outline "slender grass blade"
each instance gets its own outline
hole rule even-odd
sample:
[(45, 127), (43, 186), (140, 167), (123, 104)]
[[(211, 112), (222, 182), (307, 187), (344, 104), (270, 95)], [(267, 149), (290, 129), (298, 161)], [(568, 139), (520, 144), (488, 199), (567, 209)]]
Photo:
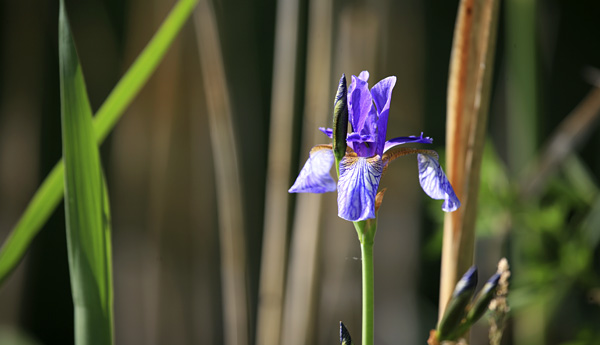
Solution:
[(92, 114), (82, 73), (65, 10), (64, 1), (60, 1), (59, 18), (59, 50), (62, 138), (63, 143), (66, 226), (69, 264), (75, 320), (75, 336), (76, 344), (111, 344), (113, 339), (111, 253), (108, 199), (102, 174), (98, 148), (92, 123)]
[[(198, 0), (180, 0), (175, 6), (147, 46), (111, 92), (94, 117), (94, 132), (98, 144), (102, 143), (106, 137), (114, 127), (127, 107), (145, 84), (156, 68), (184, 24), (190, 16)], [(62, 200), (64, 190), (63, 179), (64, 166), (62, 159), (55, 166), (36, 192), (27, 208), (0, 249), (0, 287), (20, 261), (31, 242)]]

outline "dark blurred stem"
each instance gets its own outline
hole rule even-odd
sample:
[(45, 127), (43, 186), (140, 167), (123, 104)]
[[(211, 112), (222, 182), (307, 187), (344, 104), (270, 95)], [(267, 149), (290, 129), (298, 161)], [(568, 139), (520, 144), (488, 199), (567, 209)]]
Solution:
[[(508, 167), (513, 176), (520, 178), (525, 167), (529, 165), (533, 159), (537, 140), (538, 96), (536, 53), (537, 55), (536, 28), (536, 0), (506, 0), (506, 31), (507, 91), (507, 149)], [(534, 303), (523, 309), (514, 320), (514, 340), (515, 344), (537, 345), (546, 343), (545, 336), (546, 318), (538, 316), (548, 314), (547, 306), (540, 303)], [(511, 238), (513, 255), (512, 264), (516, 271), (523, 267), (520, 255), (523, 251), (524, 240), (519, 229), (513, 229)]]
[(536, 64), (537, 49), (536, 38), (536, 0), (507, 0), (506, 5), (506, 27), (507, 95), (507, 110), (508, 160), (510, 170), (514, 174), (519, 174), (526, 165), (533, 159), (536, 147), (537, 129), (536, 122), (538, 115), (538, 94)]

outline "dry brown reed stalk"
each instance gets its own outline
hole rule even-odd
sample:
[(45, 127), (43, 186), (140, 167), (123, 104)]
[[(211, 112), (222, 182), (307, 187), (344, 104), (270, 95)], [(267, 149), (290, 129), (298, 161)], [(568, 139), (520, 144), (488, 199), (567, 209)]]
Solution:
[[(215, 230), (218, 224), (214, 193), (207, 192), (207, 186), (216, 186), (213, 163), (206, 161), (206, 148), (210, 146), (210, 136), (207, 124), (208, 117), (206, 113), (207, 105), (204, 97), (195, 97), (200, 94), (204, 94), (203, 86), (199, 63), (198, 54), (188, 54), (189, 63), (185, 62), (187, 78), (187, 91), (190, 117), (188, 131), (190, 147), (188, 151), (190, 166), (190, 195), (189, 203), (191, 230), (190, 240), (193, 247), (190, 269), (191, 303), (189, 303), (191, 311), (191, 320), (187, 321), (193, 325), (191, 332), (193, 339), (189, 344), (217, 344), (222, 332), (220, 328), (222, 320), (215, 317), (215, 312), (222, 309), (219, 299), (215, 298), (218, 290), (218, 279), (221, 270), (214, 263), (219, 254), (218, 244), (219, 235)], [(193, 42), (190, 49), (197, 49)], [(194, 32), (192, 42), (197, 39)]]
[(196, 29), (203, 81), (207, 104), (211, 143), (215, 168), (221, 255), (221, 266), (224, 324), (224, 343), (228, 345), (245, 345), (249, 343), (248, 316), (248, 297), (246, 257), (246, 246), (239, 166), (229, 93), (227, 84), (217, 26), (214, 10), (209, 0), (201, 0), (194, 14), (194, 23)]
[[(316, 298), (317, 264), (319, 255), (320, 221), (322, 206), (322, 195), (301, 192), (297, 197), (297, 201), (292, 230), (292, 238), (290, 246), (290, 259), (285, 292), (282, 329), (285, 330), (285, 336), (279, 341), (289, 345), (303, 345), (315, 342), (314, 325), (315, 316), (314, 314)], [(300, 159), (304, 163), (312, 146), (326, 139), (317, 127), (330, 125), (333, 111), (334, 87), (331, 78), (332, 34), (332, 22), (333, 0), (322, 0), (311, 3), (309, 16), (305, 102), (302, 133), (302, 151)]]
[(262, 345), (276, 345), (280, 344), (284, 287), (285, 265), (287, 261), (288, 221), (289, 196), (287, 191), (290, 186), (290, 170), (292, 151), (293, 124), (295, 99), (298, 36), (299, 0), (279, 0), (277, 6), (274, 49), (274, 61), (271, 102), (268, 162), (266, 181), (265, 213), (259, 289), (256, 343)]
[(499, 0), (462, 0), (459, 7), (453, 42), (447, 101), (447, 136), (446, 140), (447, 160), (447, 174), (462, 204), (460, 210), (445, 215), (441, 271), (439, 315), (440, 320), (456, 283), (462, 274), (471, 266), (473, 261), (476, 209), (480, 170), (489, 104), (499, 5)]
[[(157, 262), (151, 259), (162, 256), (173, 251), (177, 244), (163, 239), (167, 237), (174, 239), (180, 237), (174, 232), (186, 231), (178, 226), (174, 229), (169, 227), (171, 214), (168, 206), (169, 194), (173, 192), (168, 180), (173, 167), (172, 154), (174, 150), (173, 137), (176, 119), (175, 109), (180, 93), (179, 65), (178, 61), (181, 55), (181, 46), (180, 41), (175, 41), (160, 67), (158, 67), (151, 86), (151, 97), (148, 101), (152, 110), (141, 120), (149, 122), (151, 137), (149, 148), (149, 162), (148, 199), (147, 226), (150, 239), (147, 256), (146, 269), (148, 279), (154, 282), (151, 293), (157, 297), (154, 306), (155, 315), (150, 329), (153, 333), (154, 344), (160, 344), (168, 340), (176, 341), (175, 335), (181, 335), (180, 327), (185, 327), (182, 313), (173, 313), (176, 298), (173, 297), (170, 283), (176, 280), (172, 262), (167, 260)], [(152, 20), (154, 25), (160, 25), (164, 15), (173, 4), (158, 0), (154, 0)], [(142, 3), (137, 6), (146, 6)]]

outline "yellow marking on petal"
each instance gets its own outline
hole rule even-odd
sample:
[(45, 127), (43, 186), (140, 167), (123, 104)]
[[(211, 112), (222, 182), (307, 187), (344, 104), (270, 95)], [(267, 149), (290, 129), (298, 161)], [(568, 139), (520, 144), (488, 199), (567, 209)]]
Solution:
[(340, 163), (343, 164), (345, 165), (343, 166), (351, 166), (357, 163), (359, 159), (359, 157), (354, 154), (355, 155), (349, 155), (347, 154), (344, 158), (344, 160)]
[(330, 144), (324, 144), (320, 145), (317, 145), (313, 147), (310, 151), (311, 156), (315, 152), (326, 149), (332, 150), (332, 145)]

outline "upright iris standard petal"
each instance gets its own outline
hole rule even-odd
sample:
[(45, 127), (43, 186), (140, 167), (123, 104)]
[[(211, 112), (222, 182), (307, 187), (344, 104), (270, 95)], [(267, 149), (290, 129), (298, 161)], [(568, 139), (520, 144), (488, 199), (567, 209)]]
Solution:
[(384, 79), (377, 83), (371, 90), (371, 95), (376, 107), (378, 116), (377, 119), (377, 145), (375, 152), (380, 155), (383, 154), (386, 135), (392, 92), (396, 82), (396, 77), (392, 76)]
[(347, 155), (340, 163), (340, 178), (338, 182), (338, 216), (349, 221), (360, 221), (372, 218), (375, 218), (375, 200), (379, 183), (383, 169), (383, 163), (379, 155), (370, 158), (360, 157), (353, 155)]
[[(377, 138), (377, 111), (373, 102), (367, 81), (360, 78), (369, 75), (363, 72), (360, 77), (352, 76), (352, 83), (348, 93), (348, 101), (349, 119), (352, 126), (353, 133), (349, 133), (349, 137), (358, 138), (365, 136), (370, 138)], [(349, 146), (361, 157), (370, 157), (376, 155), (376, 145), (374, 145), (375, 140), (371, 139), (372, 143), (363, 142), (359, 140), (353, 141)]]
[(354, 132), (360, 133), (364, 125), (373, 106), (373, 103), (367, 82), (355, 76), (352, 76), (352, 85), (348, 93), (348, 101), (350, 121)]
[(418, 154), (419, 178), (422, 188), (431, 198), (439, 200), (445, 200), (441, 208), (448, 213), (456, 210), (460, 207), (460, 203), (452, 187), (442, 169), (436, 157), (426, 154)]
[(364, 70), (366, 71), (362, 71), (359, 75), (358, 78), (366, 82), (368, 81), (370, 75), (368, 71)]
[(311, 151), (308, 159), (292, 187), (287, 191), (291, 193), (302, 193), (306, 192), (313, 193), (319, 193), (332, 192), (336, 190), (336, 184), (330, 174), (330, 171), (334, 162), (334, 156), (331, 147), (327, 145), (323, 145), (319, 146), (315, 146)]

